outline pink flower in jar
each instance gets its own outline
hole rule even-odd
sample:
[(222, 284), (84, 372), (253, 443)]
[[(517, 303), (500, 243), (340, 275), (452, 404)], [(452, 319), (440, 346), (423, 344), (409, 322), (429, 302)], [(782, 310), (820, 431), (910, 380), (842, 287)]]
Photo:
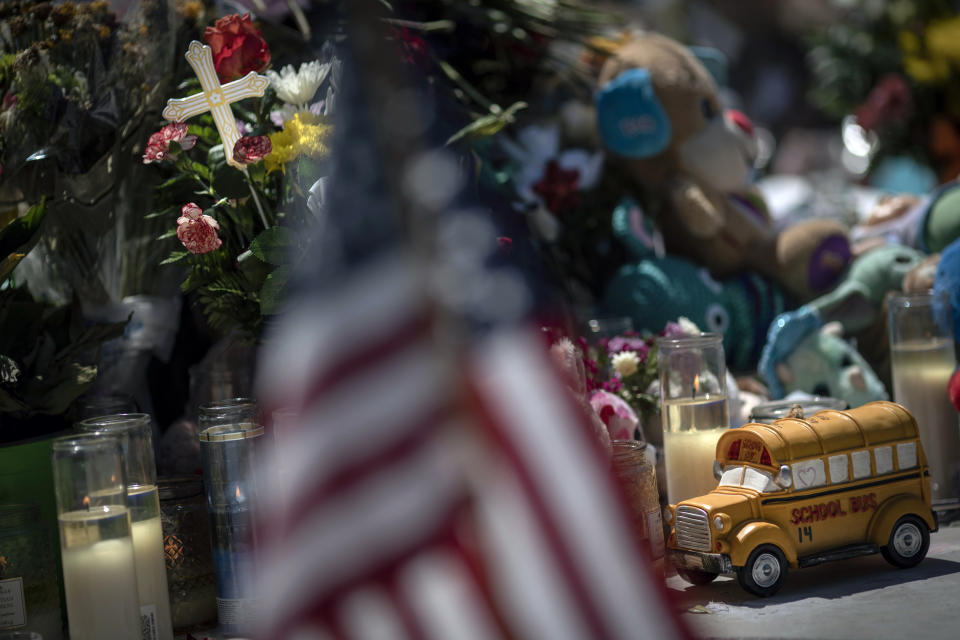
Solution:
[(205, 254), (217, 249), (222, 245), (222, 241), (218, 236), (219, 225), (213, 217), (203, 214), (199, 206), (191, 202), (182, 207), (181, 215), (177, 220), (177, 237), (190, 252), (196, 254)]
[(148, 141), (143, 158), (143, 163), (147, 164), (164, 160), (169, 153), (170, 142), (177, 141), (182, 150), (190, 150), (196, 143), (197, 135), (187, 135), (188, 125), (184, 123), (170, 123), (151, 135)]

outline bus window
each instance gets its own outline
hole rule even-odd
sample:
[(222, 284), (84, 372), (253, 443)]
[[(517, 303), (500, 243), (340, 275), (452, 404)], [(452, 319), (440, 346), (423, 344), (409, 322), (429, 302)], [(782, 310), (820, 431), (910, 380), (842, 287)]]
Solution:
[(877, 475), (881, 475), (893, 472), (893, 466), (892, 447), (889, 446), (874, 448), (874, 454), (876, 473)]
[(831, 456), (828, 460), (831, 483), (835, 484), (848, 482), (849, 478), (848, 460), (846, 454)]
[(853, 465), (853, 473), (854, 479), (860, 479), (870, 476), (870, 456), (869, 451), (855, 451), (851, 453), (851, 457)]
[(719, 486), (731, 486), (749, 488), (764, 493), (768, 493), (780, 491), (781, 489), (776, 483), (771, 473), (744, 465), (744, 466), (727, 467), (724, 471), (719, 482)]
[(902, 470), (914, 467), (917, 465), (917, 450), (915, 442), (897, 444), (897, 448), (898, 468)]
[(792, 464), (792, 469), (795, 487), (799, 490), (820, 486), (826, 484), (826, 477), (824, 463), (822, 459), (813, 459)]

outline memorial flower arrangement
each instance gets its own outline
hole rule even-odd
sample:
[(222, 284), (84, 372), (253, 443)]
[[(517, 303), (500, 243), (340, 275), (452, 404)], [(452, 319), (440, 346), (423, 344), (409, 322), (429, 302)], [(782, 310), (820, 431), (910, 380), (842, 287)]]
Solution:
[[(303, 226), (322, 212), (322, 179), (325, 173), (333, 112), (341, 65), (331, 45), (323, 47), (320, 58), (282, 66), (279, 72), (270, 69), (271, 49), (249, 14), (224, 16), (206, 28), (203, 38), (210, 51), (218, 83), (225, 84), (265, 71), (269, 86), (263, 95), (230, 104), (238, 136), (229, 153), (225, 151), (221, 125), (209, 111), (180, 122), (168, 122), (148, 137), (141, 162), (153, 165), (168, 177), (160, 188), (160, 209), (148, 215), (170, 221), (160, 240), (171, 243), (170, 255), (160, 264), (187, 266), (182, 290), (194, 295), (211, 327), (224, 333), (238, 328), (246, 338), (257, 339), (265, 318), (277, 312), (294, 263), (309, 250), (308, 238), (291, 230)], [(204, 89), (195, 75), (179, 84), (185, 94)]]

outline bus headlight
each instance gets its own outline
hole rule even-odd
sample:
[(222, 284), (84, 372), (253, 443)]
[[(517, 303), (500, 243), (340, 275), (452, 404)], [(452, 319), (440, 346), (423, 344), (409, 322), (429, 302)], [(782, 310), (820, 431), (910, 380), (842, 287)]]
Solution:
[(716, 531), (721, 532), (727, 531), (730, 527), (730, 519), (728, 515), (721, 513), (719, 513), (714, 516), (713, 520), (713, 524)]

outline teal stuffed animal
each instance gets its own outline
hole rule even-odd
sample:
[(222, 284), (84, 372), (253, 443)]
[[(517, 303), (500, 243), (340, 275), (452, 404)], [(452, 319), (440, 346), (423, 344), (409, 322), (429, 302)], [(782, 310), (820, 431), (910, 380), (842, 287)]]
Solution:
[[(905, 276), (925, 258), (921, 252), (904, 246), (886, 245), (872, 249), (855, 260), (846, 277), (835, 290), (795, 310), (780, 315), (770, 326), (758, 368), (775, 399), (795, 389), (816, 393), (824, 391), (814, 389), (818, 385), (824, 385), (834, 394), (856, 407), (860, 398), (871, 395), (870, 400), (881, 399), (882, 385), (873, 370), (860, 354), (840, 337), (866, 329), (873, 324), (881, 311), (883, 300), (887, 292), (900, 289)], [(819, 336), (824, 326), (832, 323), (829, 338)], [(846, 377), (857, 383), (849, 385), (838, 381)], [(827, 373), (823, 363), (832, 364), (834, 370)], [(797, 352), (818, 354), (816, 357), (802, 356)]]
[(714, 280), (707, 269), (687, 260), (663, 254), (662, 243), (654, 225), (633, 200), (626, 200), (616, 208), (613, 218), (613, 234), (627, 245), (636, 258), (636, 262), (623, 266), (607, 286), (603, 304), (606, 314), (632, 317), (635, 329), (658, 332), (668, 323), (682, 316), (690, 319), (704, 331), (722, 334), (728, 365), (733, 371), (753, 371), (763, 345), (766, 328), (775, 316), (786, 309), (783, 294), (773, 283), (751, 272), (721, 281)]

